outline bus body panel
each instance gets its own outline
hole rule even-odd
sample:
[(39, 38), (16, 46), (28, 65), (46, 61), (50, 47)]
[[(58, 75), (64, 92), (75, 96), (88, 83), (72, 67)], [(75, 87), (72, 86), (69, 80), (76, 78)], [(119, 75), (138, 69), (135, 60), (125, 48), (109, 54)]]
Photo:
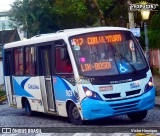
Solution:
[(124, 100), (110, 101), (105, 101), (95, 100), (87, 98), (85, 98), (82, 102), (81, 107), (82, 105), (82, 110), (83, 118), (86, 120), (91, 120), (96, 119), (118, 115), (127, 114), (127, 113), (140, 111), (152, 109), (154, 106), (155, 102), (154, 97), (155, 99), (155, 88), (153, 87), (150, 91), (138, 97), (133, 98)]
[(76, 105), (80, 105), (78, 100), (79, 98), (78, 99), (78, 94), (76, 86), (74, 86), (68, 81), (63, 78), (61, 78), (57, 76), (53, 76), (53, 85), (55, 93), (56, 104), (58, 113), (61, 116), (67, 117), (67, 109), (66, 105), (67, 101), (73, 102)]
[[(144, 94), (146, 84), (149, 82), (150, 78), (152, 78), (152, 75), (150, 69), (148, 73), (147, 71), (146, 78), (135, 80), (137, 81), (132, 81), (124, 83), (111, 84), (97, 85), (91, 85), (94, 87), (90, 88), (92, 86), (90, 85), (85, 85), (87, 86), (83, 85), (86, 87), (87, 87), (92, 90), (96, 92), (100, 95), (103, 100), (121, 100), (130, 98), (135, 97), (137, 97), (143, 94)], [(100, 88), (104, 88), (103, 87), (107, 89), (105, 90), (100, 90)], [(114, 98), (110, 98), (111, 95)], [(116, 95), (118, 96), (115, 96)]]
[(13, 99), (13, 95), (11, 89), (10, 76), (5, 76), (5, 85), (6, 93), (8, 101), (8, 102), (10, 106), (14, 104), (13, 100), (14, 101)]
[[(154, 107), (155, 101), (155, 89), (153, 85), (153, 88), (151, 90), (146, 93), (145, 92), (145, 87), (149, 80), (152, 76), (151, 71), (149, 70), (146, 75), (146, 78), (137, 80), (139, 81), (138, 86), (131, 86), (132, 84), (136, 82), (137, 84), (137, 81), (135, 81), (124, 83), (104, 85), (93, 85), (89, 84), (87, 85), (85, 84), (84, 86), (97, 93), (98, 93), (102, 100), (96, 100), (88, 98), (87, 97), (83, 99), (81, 104), (82, 108), (82, 115), (84, 120), (90, 120), (95, 119), (112, 116), (117, 115), (126, 114), (132, 112), (147, 110), (151, 109)], [(133, 94), (128, 97), (127, 96), (123, 97), (121, 94), (123, 91), (126, 95), (127, 91), (129, 92), (132, 92), (134, 90), (140, 90), (138, 94)], [(116, 93), (120, 93), (119, 97), (118, 97), (115, 99), (109, 98), (107, 100), (104, 96), (104, 95), (109, 94), (118, 94)], [(104, 92), (99, 91), (99, 88), (105, 86), (112, 86), (113, 90), (109, 91), (102, 91)]]
[(13, 82), (14, 94), (16, 98), (17, 107), (20, 108), (22, 108), (22, 99), (23, 97), (27, 98), (30, 104), (31, 108), (33, 111), (37, 111), (44, 112), (44, 109), (42, 99), (40, 84), (39, 77), (13, 77)]
[[(10, 105), (14, 104), (18, 108), (22, 108), (22, 99), (23, 97), (27, 98), (33, 111), (37, 111), (41, 112), (57, 114), (57, 115), (66, 117), (68, 116), (67, 111), (67, 103), (70, 102), (74, 103), (77, 107), (80, 113), (82, 120), (90, 120), (119, 115), (150, 109), (154, 107), (155, 95), (155, 90), (154, 86), (147, 92), (145, 92), (145, 88), (148, 83), (152, 77), (151, 71), (147, 65), (148, 72), (144, 72), (146, 76), (143, 77), (136, 80), (132, 80), (132, 76), (128, 81), (122, 81), (115, 83), (93, 84), (87, 80), (87, 82), (83, 80), (83, 75), (79, 72), (80, 69), (76, 61), (77, 60), (83, 64), (87, 59), (85, 60), (83, 55), (80, 59), (75, 58), (73, 51), (79, 51), (82, 46), (77, 50), (77, 44), (74, 49), (72, 43), (72, 46), (69, 38), (75, 35), (109, 30), (110, 31), (114, 30), (121, 31), (129, 31), (128, 29), (109, 27), (110, 28), (103, 27), (105, 28), (100, 27), (100, 28), (79, 29), (80, 31), (77, 30), (68, 32), (53, 34), (48, 36), (35, 38), (24, 41), (8, 44), (5, 46), (4, 51), (6, 47), (6, 49), (24, 46), (29, 46), (35, 44), (41, 44), (45, 47), (47, 44), (43, 45), (43, 43), (47, 42), (51, 42), (50, 48), (53, 52), (54, 41), (59, 40), (64, 40), (64, 44), (67, 48), (71, 62), (73, 70), (73, 77), (71, 78), (64, 77), (60, 74), (56, 72), (56, 66), (54, 58), (50, 58), (51, 63), (53, 63), (50, 68), (52, 69), (50, 75), (44, 75), (42, 71), (38, 69), (40, 72), (35, 76), (5, 76), (5, 82), (8, 99)], [(51, 89), (53, 96), (54, 107), (53, 111), (49, 109), (49, 100), (47, 96), (48, 95), (46, 82), (47, 76), (51, 76), (50, 77)], [(117, 62), (117, 70), (122, 71), (118, 75), (124, 74), (122, 69), (120, 70), (121, 64), (123, 63), (125, 68), (131, 69), (132, 73), (136, 72), (130, 65), (126, 60), (119, 58), (121, 60)], [(92, 91), (96, 93), (100, 96), (100, 99), (95, 99), (87, 97), (85, 90), (85, 87)], [(90, 65), (91, 61), (80, 67), (84, 70), (95, 69), (94, 65)], [(96, 63), (96, 69), (103, 69), (107, 67), (107, 66), (101, 63), (102, 61)], [(10, 78), (12, 77), (14, 93), (11, 92), (11, 87)], [(118, 94), (118, 97), (111, 98), (106, 95), (111, 95)], [(41, 57), (38, 54), (38, 48), (42, 47), (37, 45), (36, 57)], [(104, 75), (109, 81), (110, 75)], [(130, 91), (132, 95), (125, 95)], [(98, 72), (94, 70), (93, 74), (97, 74)], [(106, 40), (101, 39), (105, 44)], [(137, 90), (135, 94), (131, 92)], [(36, 60), (41, 61), (41, 58), (39, 58)], [(39, 64), (36, 64), (37, 68), (39, 66)], [(82, 81), (78, 81), (82, 77)], [(91, 74), (90, 78), (94, 77)], [(142, 59), (144, 55), (142, 52), (142, 57)], [(57, 45), (58, 47), (63, 45)], [(89, 54), (85, 55), (89, 57)], [(133, 54), (133, 59), (135, 56)], [(98, 63), (100, 65), (98, 68)], [(134, 54), (134, 50), (132, 53)], [(115, 81), (117, 80), (115, 77)]]

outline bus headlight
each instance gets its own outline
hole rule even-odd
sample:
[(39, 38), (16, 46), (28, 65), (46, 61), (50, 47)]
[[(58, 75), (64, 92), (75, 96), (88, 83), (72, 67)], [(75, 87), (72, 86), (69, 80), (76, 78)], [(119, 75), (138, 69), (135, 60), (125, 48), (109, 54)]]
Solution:
[(88, 90), (85, 92), (87, 97), (91, 97), (92, 95), (92, 91)]
[(98, 95), (99, 94), (91, 90), (86, 87), (83, 87), (83, 89), (87, 97), (92, 99), (101, 100), (102, 100), (100, 96)]
[(144, 93), (146, 93), (152, 89), (153, 87), (152, 77), (151, 77), (148, 82), (145, 86), (145, 88)]

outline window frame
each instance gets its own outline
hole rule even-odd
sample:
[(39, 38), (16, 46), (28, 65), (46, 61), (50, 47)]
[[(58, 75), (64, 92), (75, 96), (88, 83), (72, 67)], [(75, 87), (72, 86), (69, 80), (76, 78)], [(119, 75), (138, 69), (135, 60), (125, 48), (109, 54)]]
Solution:
[[(14, 72), (14, 65), (12, 64), (14, 64), (13, 60), (14, 62), (13, 57), (13, 49), (5, 49), (4, 52), (4, 56), (6, 57), (3, 58), (4, 68), (4, 76), (12, 76)], [(6, 54), (8, 53), (9, 51), (11, 54), (11, 60), (10, 64), (11, 68), (10, 67), (11, 71), (9, 72), (7, 67), (8, 66), (7, 63), (8, 63)]]
[[(65, 75), (74, 75), (74, 72), (69, 73), (63, 72), (65, 73), (60, 72), (62, 73), (58, 72), (57, 73), (56, 66), (56, 49), (58, 48), (62, 48), (66, 49), (67, 52), (69, 57), (70, 61), (71, 62), (70, 56), (69, 55), (68, 50), (66, 45), (55, 45), (54, 49), (55, 51), (55, 74), (58, 75), (62, 75), (60, 76)], [(71, 64), (73, 70), (72, 62)]]
[(54, 53), (54, 48), (53, 50), (54, 46), (54, 41), (49, 41), (47, 42), (38, 43), (35, 45), (36, 49), (36, 62), (37, 60), (36, 67), (37, 67), (36, 71), (38, 76), (44, 76), (42, 69), (41, 70), (42, 62), (40, 60), (41, 57), (40, 50), (41, 47), (50, 46), (51, 46), (51, 52), (52, 52), (50, 56), (48, 57), (53, 58), (53, 62), (52, 62), (50, 66), (51, 67), (51, 71), (50, 71), (52, 76), (53, 75), (55, 74), (55, 69), (54, 68), (55, 64), (55, 60), (54, 59), (55, 59), (53, 55)]
[[(36, 50), (36, 46), (34, 44), (30, 45), (24, 46), (24, 52), (23, 50), (24, 54), (24, 74), (22, 75), (27, 76), (37, 76), (37, 68), (36, 61), (37, 63)], [(31, 73), (27, 74), (26, 74), (25, 70), (26, 72), (26, 48), (32, 48), (33, 46), (34, 50), (34, 74), (29, 74)]]
[[(21, 47), (17, 47), (13, 48), (13, 75), (16, 76), (24, 76), (24, 46), (19, 46)], [(23, 68), (23, 73), (21, 74), (16, 74), (15, 69), (15, 56), (14, 51), (17, 49), (22, 49), (23, 63), (22, 62)], [(19, 70), (18, 69), (18, 71), (19, 71)]]

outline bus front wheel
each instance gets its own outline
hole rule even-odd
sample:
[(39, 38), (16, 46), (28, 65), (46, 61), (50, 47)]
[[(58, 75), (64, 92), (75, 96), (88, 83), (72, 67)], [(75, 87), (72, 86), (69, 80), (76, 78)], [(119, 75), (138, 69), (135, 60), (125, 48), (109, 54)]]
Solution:
[(73, 124), (77, 125), (81, 125), (83, 122), (83, 120), (82, 120), (79, 112), (77, 106), (73, 103), (72, 102), (69, 106), (68, 111), (68, 115), (69, 119)]
[(33, 111), (32, 111), (29, 103), (27, 99), (25, 102), (25, 109), (26, 115), (31, 116), (33, 113)]
[(133, 121), (134, 121), (138, 122), (143, 120), (147, 115), (147, 110), (143, 111), (139, 111), (139, 112), (128, 113), (127, 116)]

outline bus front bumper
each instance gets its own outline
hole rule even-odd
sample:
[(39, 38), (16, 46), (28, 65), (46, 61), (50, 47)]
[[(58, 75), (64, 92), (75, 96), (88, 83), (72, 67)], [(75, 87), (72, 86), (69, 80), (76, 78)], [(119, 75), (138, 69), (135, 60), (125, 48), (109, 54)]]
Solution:
[(97, 100), (91, 99), (86, 97), (82, 102), (81, 104), (82, 108), (82, 113), (84, 121), (85, 120), (90, 120), (103, 118), (117, 115), (128, 114), (126, 113), (141, 111), (151, 109), (154, 107), (155, 103), (155, 88), (153, 87), (150, 91), (142, 95), (137, 97), (124, 100), (110, 101)]

